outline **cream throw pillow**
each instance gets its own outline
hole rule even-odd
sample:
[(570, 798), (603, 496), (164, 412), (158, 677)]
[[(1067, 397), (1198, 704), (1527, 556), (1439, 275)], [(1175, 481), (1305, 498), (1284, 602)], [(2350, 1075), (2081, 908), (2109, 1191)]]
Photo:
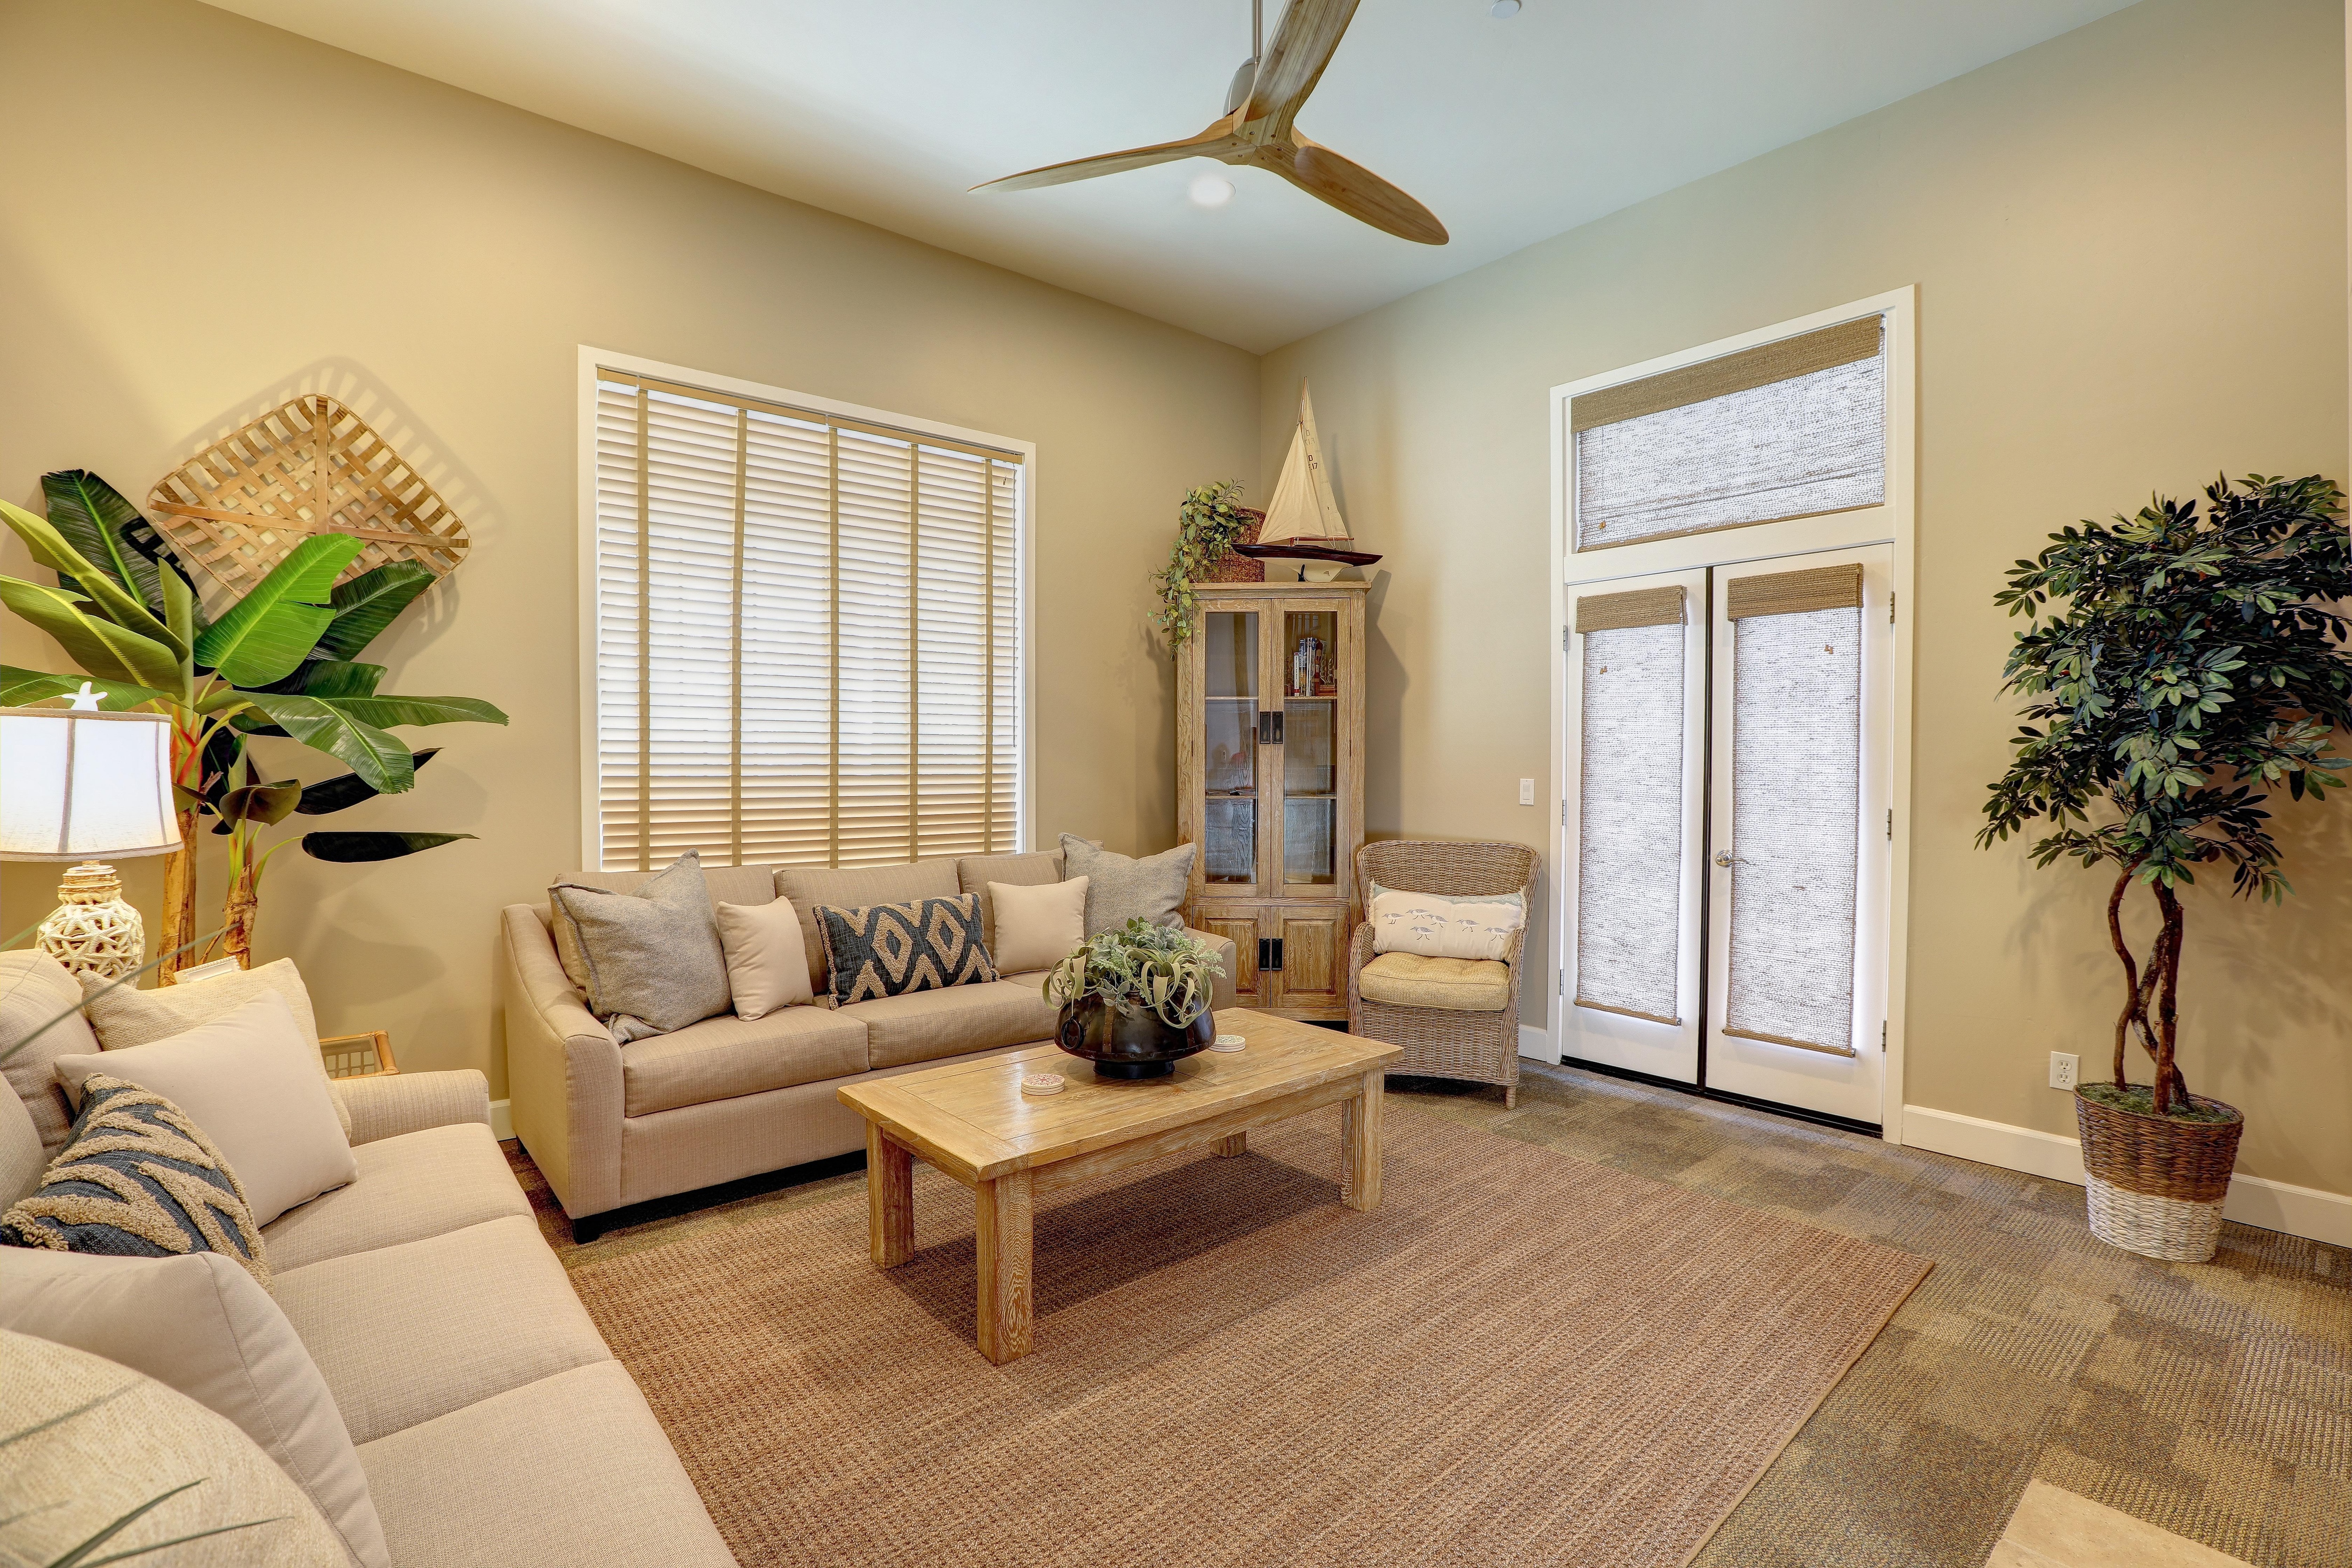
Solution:
[(156, 1379), (236, 1425), (302, 1489), (365, 1568), (390, 1568), (389, 1553), (363, 1472), (343, 1419), (323, 1377), (284, 1312), (247, 1271), (216, 1252), (166, 1258), (108, 1257), (26, 1249), (0, 1269), (0, 1327), (84, 1351)]
[(1375, 953), (1402, 952), (1424, 956), (1480, 960), (1505, 960), (1512, 939), (1525, 923), (1524, 903), (1485, 899), (1457, 899), (1432, 894), (1382, 889), (1373, 898), (1370, 915)]
[(991, 954), (1000, 976), (1052, 968), (1086, 940), (1088, 877), (1081, 875), (1064, 882), (1025, 885), (992, 883), (988, 885), (995, 919), (994, 948)]
[[(6, 1431), (19, 1435), (6, 1449), (7, 1558), (42, 1563), (79, 1558), (73, 1549), (98, 1539), (97, 1562), (129, 1560), (146, 1568), (346, 1568), (350, 1559), (340, 1539), (284, 1470), (231, 1421), (153, 1379), (89, 1353), (30, 1335), (0, 1330), (0, 1389), (6, 1390)], [(103, 1535), (110, 1523), (153, 1504), (110, 1540)], [(163, 1552), (139, 1553), (139, 1547), (178, 1542)]]
[(208, 1135), (244, 1188), (256, 1225), (266, 1226), (289, 1208), (356, 1178), (356, 1161), (338, 1122), (314, 1041), (305, 1040), (283, 997), (271, 991), (214, 1020), (164, 1040), (91, 1056), (61, 1056), (56, 1060), (57, 1074), (78, 1108), (84, 1080), (99, 1072), (124, 1080), (169, 1099)]
[(781, 895), (766, 904), (719, 904), (716, 917), (734, 1009), (739, 1018), (755, 1019), (791, 1006), (813, 1002), (814, 994), (802, 928), (794, 906)]
[[(115, 1051), (166, 1039), (222, 1016), (261, 995), (273, 992), (283, 997), (311, 1052), (322, 1081), (328, 1081), (312, 1002), (292, 959), (280, 959), (250, 970), (226, 972), (204, 979), (142, 991), (128, 986), (110, 990), (108, 982), (93, 977), (80, 977), (86, 998), (84, 1010), (103, 1051)], [(331, 1093), (339, 1123), (348, 1141), (352, 1129), (348, 1110)]]

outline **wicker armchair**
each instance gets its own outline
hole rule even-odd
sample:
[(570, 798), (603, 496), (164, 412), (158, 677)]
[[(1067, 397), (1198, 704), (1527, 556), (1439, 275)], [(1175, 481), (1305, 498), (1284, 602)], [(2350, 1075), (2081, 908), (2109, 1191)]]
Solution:
[[(1349, 959), (1348, 998), (1350, 1032), (1401, 1046), (1405, 1052), (1391, 1071), (1471, 1081), (1502, 1086), (1507, 1108), (1515, 1104), (1518, 1076), (1518, 1014), (1525, 925), (1514, 936), (1505, 958), (1510, 976), (1507, 1006), (1494, 1013), (1391, 1006), (1360, 995), (1360, 973), (1374, 955), (1369, 917), (1355, 931)], [(1535, 851), (1517, 844), (1476, 841), (1389, 841), (1365, 843), (1356, 853), (1357, 885), (1369, 905), (1370, 886), (1459, 897), (1529, 894), (1539, 859)]]

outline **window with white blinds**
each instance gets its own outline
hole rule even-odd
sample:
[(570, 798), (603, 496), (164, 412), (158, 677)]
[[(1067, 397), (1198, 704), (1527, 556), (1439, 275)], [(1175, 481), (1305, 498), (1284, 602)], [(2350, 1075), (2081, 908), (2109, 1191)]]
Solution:
[(594, 733), (596, 863), (607, 871), (657, 868), (689, 848), (709, 863), (859, 866), (1023, 848), (1023, 455), (952, 438), (601, 369), (594, 387)]

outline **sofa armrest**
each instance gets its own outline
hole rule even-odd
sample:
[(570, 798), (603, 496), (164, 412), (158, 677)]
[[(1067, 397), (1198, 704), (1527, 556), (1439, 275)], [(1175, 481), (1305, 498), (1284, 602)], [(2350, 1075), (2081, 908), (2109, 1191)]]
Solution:
[(1237, 1005), (1237, 948), (1233, 939), (1186, 926), (1183, 934), (1207, 946), (1216, 952), (1221, 959), (1222, 972), (1213, 981), (1211, 1006), (1213, 1011), (1228, 1009)]
[(490, 1119), (487, 1077), (478, 1071), (469, 1069), (388, 1075), (335, 1081), (330, 1086), (352, 1118), (352, 1145), (358, 1145), (434, 1127), (471, 1122), (488, 1126)]
[(530, 904), (514, 904), (502, 911), (500, 981), (512, 1124), (518, 1135), (569, 1216), (582, 1218), (620, 1206), (624, 1087), (622, 1058), (608, 1029), (588, 1011), (562, 969), (543, 913)]

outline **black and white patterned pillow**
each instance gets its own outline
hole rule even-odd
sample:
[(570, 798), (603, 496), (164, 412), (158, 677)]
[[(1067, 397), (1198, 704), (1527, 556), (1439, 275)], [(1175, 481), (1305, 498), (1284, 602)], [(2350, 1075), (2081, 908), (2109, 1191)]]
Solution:
[(267, 1289), (271, 1282), (262, 1239), (239, 1181), (209, 1138), (170, 1100), (120, 1079), (95, 1073), (83, 1083), (84, 1103), (67, 1143), (46, 1170), (39, 1186), (0, 1217), (0, 1244), (103, 1255), (161, 1257), (207, 1251), (219, 1252), (244, 1266)]
[(836, 1006), (961, 985), (991, 982), (999, 977), (983, 940), (977, 893), (853, 909), (819, 905), (814, 910), (826, 954), (832, 994)]

